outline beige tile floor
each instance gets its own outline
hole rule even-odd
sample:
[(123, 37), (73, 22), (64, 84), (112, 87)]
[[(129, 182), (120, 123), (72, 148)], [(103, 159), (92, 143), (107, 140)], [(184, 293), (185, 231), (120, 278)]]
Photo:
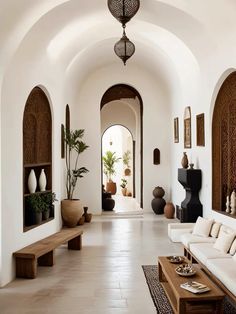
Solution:
[(181, 254), (182, 249), (180, 244), (171, 243), (167, 236), (167, 224), (174, 221), (150, 213), (141, 218), (129, 218), (113, 219), (102, 216), (93, 217), (92, 223), (84, 225), (83, 247), (82, 251), (68, 251), (65, 245), (56, 250), (56, 264), (52, 267), (38, 267), (38, 277), (32, 280), (22, 279), (17, 279), (0, 290), (0, 314), (42, 314), (46, 313), (55, 314), (92, 314), (152, 314), (156, 313), (144, 276), (141, 265), (156, 264), (158, 255)]

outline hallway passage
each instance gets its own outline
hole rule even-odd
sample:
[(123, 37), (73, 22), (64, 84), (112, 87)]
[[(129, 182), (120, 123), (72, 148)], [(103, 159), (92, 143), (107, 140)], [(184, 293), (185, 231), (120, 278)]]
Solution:
[(144, 276), (141, 265), (156, 264), (158, 255), (174, 255), (183, 253), (181, 244), (171, 243), (167, 236), (167, 225), (175, 220), (168, 220), (162, 216), (156, 216), (151, 213), (145, 213), (144, 218), (120, 219), (115, 219), (97, 216), (93, 218), (92, 223), (84, 225), (83, 247), (81, 251), (68, 251), (66, 246), (62, 246), (56, 250), (56, 264), (52, 267), (38, 267), (38, 277), (32, 280), (22, 279), (17, 279), (0, 290), (0, 314), (64, 314), (68, 313), (73, 314), (152, 314), (156, 313)]

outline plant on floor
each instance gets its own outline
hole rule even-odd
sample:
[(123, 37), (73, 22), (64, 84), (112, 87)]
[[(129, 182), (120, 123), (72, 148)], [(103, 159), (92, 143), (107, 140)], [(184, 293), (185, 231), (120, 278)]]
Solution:
[[(78, 163), (79, 155), (86, 150), (89, 146), (88, 146), (80, 139), (82, 139), (84, 135), (84, 131), (83, 129), (79, 129), (77, 130), (66, 130), (65, 133), (64, 139), (66, 146), (66, 152), (65, 156), (66, 160), (66, 168), (67, 172), (66, 177), (66, 183), (67, 199), (71, 200), (73, 199), (73, 195), (77, 182), (78, 178), (82, 178), (84, 174), (88, 172), (89, 171), (87, 168), (83, 167), (78, 167)], [(72, 168), (72, 164), (74, 160), (74, 165)]]
[(103, 164), (103, 171), (107, 178), (106, 191), (109, 192), (114, 195), (115, 193), (116, 195), (116, 183), (112, 181), (112, 176), (114, 176), (116, 172), (115, 171), (115, 164), (118, 163), (121, 158), (116, 156), (116, 152), (107, 151), (103, 157), (102, 156)]
[(116, 157), (116, 152), (107, 151), (103, 157), (102, 156), (104, 170), (103, 171), (106, 176), (108, 181), (112, 181), (112, 176), (114, 176), (116, 172), (115, 171), (115, 164), (121, 159), (120, 157)]

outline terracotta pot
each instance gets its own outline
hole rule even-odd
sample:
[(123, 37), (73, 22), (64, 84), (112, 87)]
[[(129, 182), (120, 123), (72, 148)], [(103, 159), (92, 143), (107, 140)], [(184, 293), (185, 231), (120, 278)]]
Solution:
[(107, 181), (106, 187), (106, 191), (112, 194), (113, 195), (115, 195), (117, 190), (117, 187), (115, 182), (111, 181), (109, 181), (108, 183)]
[(127, 188), (122, 188), (122, 195), (125, 196), (126, 196), (127, 190)]
[(78, 222), (81, 217), (83, 213), (83, 207), (81, 201), (77, 199), (78, 200), (70, 200), (66, 199), (61, 201), (61, 212), (63, 221), (65, 226), (70, 227), (75, 227), (78, 223)]
[(158, 186), (153, 190), (153, 196), (156, 198), (162, 198), (164, 196), (165, 192), (163, 188)]
[(88, 209), (88, 207), (84, 207), (84, 214), (83, 215), (85, 219), (85, 222), (89, 222), (87, 223), (91, 222), (92, 216), (92, 214), (91, 213), (87, 213)]
[(164, 208), (164, 213), (165, 217), (169, 219), (173, 219), (174, 218), (175, 208), (173, 204), (174, 203), (168, 202), (167, 202)]
[(128, 168), (127, 167), (124, 171), (125, 176), (130, 176), (131, 174), (131, 170)]
[(186, 152), (184, 152), (183, 155), (181, 162), (182, 167), (186, 169), (188, 168), (188, 158)]
[(79, 220), (77, 224), (78, 225), (83, 225), (85, 222), (85, 218), (83, 215)]

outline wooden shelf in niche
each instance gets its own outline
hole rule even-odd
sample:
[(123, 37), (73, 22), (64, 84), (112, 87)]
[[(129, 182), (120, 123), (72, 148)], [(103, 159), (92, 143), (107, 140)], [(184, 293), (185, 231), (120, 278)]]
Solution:
[(216, 210), (214, 209), (212, 210), (218, 213), (229, 217), (232, 218), (236, 219), (236, 215), (230, 215), (232, 214), (225, 212), (227, 211), (220, 210)]
[[(50, 105), (46, 95), (41, 88), (35, 87), (31, 92), (26, 102), (23, 120), (23, 211), (24, 223), (23, 230), (27, 231), (38, 226), (36, 225), (26, 226), (26, 222), (29, 221), (25, 205), (25, 198), (30, 195), (28, 188), (28, 179), (31, 169), (33, 169), (35, 173), (37, 181), (37, 186), (36, 193), (45, 193), (45, 192), (40, 192), (38, 184), (40, 174), (42, 169), (44, 169), (47, 181), (46, 192), (51, 192), (52, 190), (52, 122)], [(51, 221), (54, 217), (54, 215), (49, 218)], [(46, 221), (41, 222), (45, 223)]]

